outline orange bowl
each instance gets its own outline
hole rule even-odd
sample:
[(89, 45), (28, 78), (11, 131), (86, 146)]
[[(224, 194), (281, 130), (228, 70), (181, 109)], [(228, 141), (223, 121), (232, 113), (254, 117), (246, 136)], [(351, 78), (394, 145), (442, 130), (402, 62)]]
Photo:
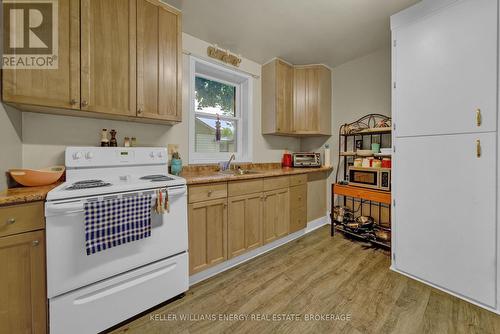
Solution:
[(13, 169), (9, 170), (10, 175), (12, 176), (14, 180), (22, 185), (27, 186), (41, 186), (48, 185), (54, 183), (60, 179), (63, 174), (65, 170), (65, 166), (53, 166), (43, 169), (39, 170), (27, 169)]

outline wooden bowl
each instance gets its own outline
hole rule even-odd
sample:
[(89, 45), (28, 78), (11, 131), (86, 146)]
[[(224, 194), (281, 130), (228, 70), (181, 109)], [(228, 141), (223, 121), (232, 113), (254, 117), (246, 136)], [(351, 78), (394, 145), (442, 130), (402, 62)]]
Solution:
[(41, 186), (48, 185), (54, 183), (60, 179), (63, 174), (65, 170), (65, 166), (54, 166), (39, 170), (27, 169), (13, 169), (9, 170), (10, 175), (12, 176), (15, 181), (24, 186)]

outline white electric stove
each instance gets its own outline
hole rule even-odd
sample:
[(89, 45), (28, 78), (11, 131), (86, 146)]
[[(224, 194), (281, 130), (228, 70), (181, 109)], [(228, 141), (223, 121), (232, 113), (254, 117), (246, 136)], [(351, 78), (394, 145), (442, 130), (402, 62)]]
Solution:
[[(168, 174), (168, 156), (165, 148), (121, 148), (67, 147), (66, 152), (66, 182), (48, 193), (46, 205), (47, 287), (49, 302), (49, 324), (51, 333), (97, 333), (188, 290), (188, 260), (187, 189), (185, 179)], [(151, 206), (153, 211), (158, 191), (168, 194), (170, 210), (162, 214), (151, 213), (152, 226), (151, 237), (124, 244), (90, 255), (86, 254), (85, 245), (84, 204), (90, 201), (101, 201), (128, 196), (147, 194), (152, 196)]]

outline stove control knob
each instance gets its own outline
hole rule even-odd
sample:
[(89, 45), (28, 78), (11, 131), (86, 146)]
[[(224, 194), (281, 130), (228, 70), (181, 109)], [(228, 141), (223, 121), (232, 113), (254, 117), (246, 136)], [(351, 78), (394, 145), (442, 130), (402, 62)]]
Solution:
[(85, 156), (86, 159), (89, 160), (93, 158), (94, 156), (92, 152), (87, 152)]
[(81, 152), (75, 152), (73, 155), (73, 159), (76, 160), (81, 160), (79, 159), (83, 158), (83, 153)]
[(157, 152), (157, 157), (159, 158), (163, 158), (163, 153), (160, 151)]
[(154, 158), (155, 157), (155, 153), (153, 152), (152, 152), (148, 155), (152, 158)]

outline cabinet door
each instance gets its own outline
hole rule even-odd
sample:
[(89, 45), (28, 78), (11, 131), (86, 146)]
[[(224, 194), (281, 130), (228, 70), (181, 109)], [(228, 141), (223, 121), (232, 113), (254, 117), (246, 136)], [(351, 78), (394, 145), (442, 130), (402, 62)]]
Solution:
[(262, 245), (262, 193), (255, 193), (257, 194), (246, 195), (235, 197), (229, 197), (228, 202), (229, 209), (228, 216), (228, 257), (231, 258), (238, 256), (250, 250), (258, 247)]
[(307, 184), (302, 184), (302, 185), (290, 187), (290, 233), (292, 233), (302, 229), (306, 227), (307, 223)]
[(138, 116), (149, 118), (177, 121), (181, 121), (181, 101), (182, 97), (181, 76), (182, 71), (181, 20), (181, 13), (170, 6), (163, 4), (157, 0), (137, 0), (137, 96)]
[(294, 72), (292, 66), (282, 61), (278, 60), (276, 62), (276, 131), (279, 133), (290, 133), (293, 129), (293, 76)]
[(227, 259), (227, 199), (216, 200), (191, 204), (189, 206), (189, 266), (191, 274), (204, 270), (209, 267), (224, 261)]
[[(395, 200), (393, 227), (395, 260), (393, 264), (398, 270), (470, 299), (491, 307), (495, 307), (496, 275), (496, 154), (497, 150), (496, 133), (482, 133), (456, 135), (397, 138), (395, 142), (396, 151), (393, 170), (393, 196)], [(477, 140), (480, 140), (481, 156), (477, 157)]]
[(46, 297), (44, 235), (43, 231), (37, 231), (0, 238), (0, 266), (2, 270), (0, 277), (0, 333), (46, 333), (47, 328), (46, 319)]
[(96, 112), (128, 116), (136, 116), (136, 0), (81, 0), (81, 109)]
[[(496, 131), (497, 90), (497, 0), (465, 0), (454, 4), (405, 27), (396, 30), (394, 34), (397, 43), (394, 49), (394, 78), (396, 87), (393, 91), (394, 97), (394, 120), (396, 127), (396, 136), (428, 135)], [(482, 125), (476, 126), (476, 110), (482, 111)]]
[(290, 223), (290, 213), (289, 192), (289, 188), (266, 192), (264, 193), (263, 216), (263, 242), (267, 243), (287, 235), (289, 233)]
[(79, 5), (77, 1), (61, 0), (58, 3), (58, 69), (40, 70), (25, 69), (15, 70), (7, 69), (3, 70), (3, 100), (9, 102), (38, 105), (50, 107), (80, 109), (80, 26)]
[(294, 112), (293, 131), (299, 134), (318, 133), (319, 129), (318, 123), (319, 117), (319, 73), (317, 67), (307, 67), (303, 68), (296, 68), (294, 72)]

